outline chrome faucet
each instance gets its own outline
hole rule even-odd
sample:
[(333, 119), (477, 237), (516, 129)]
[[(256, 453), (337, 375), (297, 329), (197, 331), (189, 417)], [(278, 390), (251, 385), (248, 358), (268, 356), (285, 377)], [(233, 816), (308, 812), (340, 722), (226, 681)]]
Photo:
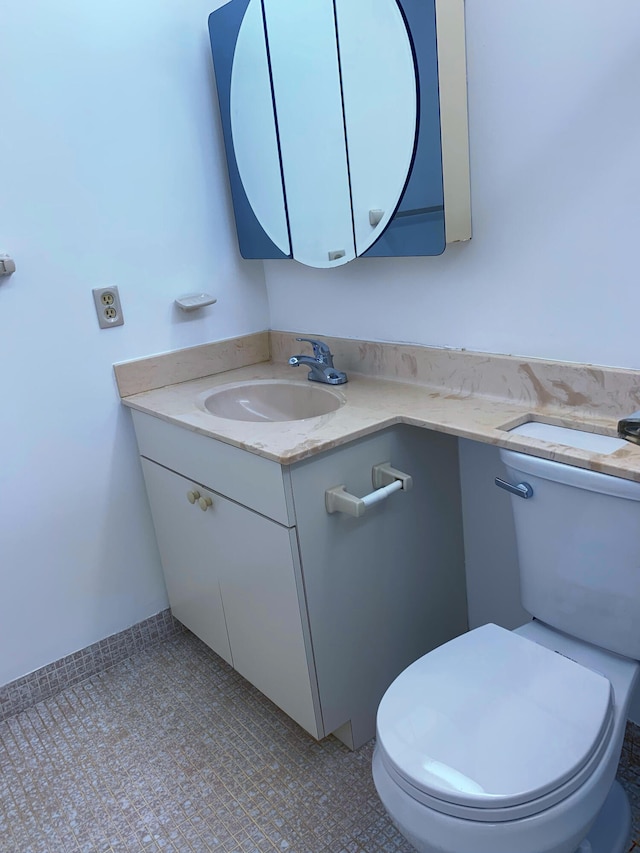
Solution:
[(296, 338), (297, 341), (309, 342), (313, 348), (313, 356), (305, 355), (297, 355), (290, 358), (288, 363), (293, 366), (306, 365), (310, 370), (307, 378), (311, 381), (321, 382), (326, 384), (337, 385), (347, 383), (347, 376), (345, 372), (337, 370), (333, 364), (333, 357), (327, 344), (319, 340), (303, 338)]

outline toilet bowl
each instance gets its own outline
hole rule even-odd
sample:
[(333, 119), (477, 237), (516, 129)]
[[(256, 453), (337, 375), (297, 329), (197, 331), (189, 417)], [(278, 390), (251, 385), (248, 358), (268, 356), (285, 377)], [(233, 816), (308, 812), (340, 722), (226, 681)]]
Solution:
[(638, 663), (564, 635), (535, 621), (512, 632), (489, 624), (454, 640), (418, 660), (396, 679), (384, 696), (379, 708), (373, 774), (379, 796), (398, 828), (420, 853), (575, 853), (581, 846), (610, 796), (603, 818), (608, 824), (597, 827), (597, 840), (584, 853), (624, 853), (631, 823), (628, 802), (619, 788), (612, 789), (626, 724), (627, 707), (640, 667)]
[(630, 810), (626, 796), (615, 780), (631, 697), (640, 671), (640, 635), (636, 628), (640, 596), (640, 484), (538, 458), (503, 450), (501, 454), (511, 485), (523, 603), (535, 620), (511, 632), (492, 624), (479, 627), (423, 656), (401, 673), (385, 693), (378, 710), (373, 775), (380, 798), (398, 828), (420, 853), (626, 853), (630, 828)]

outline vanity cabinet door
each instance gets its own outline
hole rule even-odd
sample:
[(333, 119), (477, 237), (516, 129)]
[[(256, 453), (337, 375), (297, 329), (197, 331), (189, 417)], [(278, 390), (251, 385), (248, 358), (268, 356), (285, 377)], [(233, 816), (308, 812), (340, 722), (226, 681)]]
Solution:
[(314, 706), (315, 673), (312, 657), (305, 644), (306, 610), (299, 567), (296, 529), (285, 527), (224, 498), (215, 497), (216, 534), (211, 557), (220, 565), (221, 588), (234, 666), (243, 676), (316, 738), (322, 736)]
[[(299, 563), (296, 530), (282, 525), (143, 457), (142, 464), (172, 611), (174, 615), (264, 694), (315, 737), (322, 737), (314, 699), (315, 673), (310, 664), (302, 613), (306, 615)], [(197, 500), (192, 505), (186, 496), (195, 490), (213, 502), (203, 512)]]
[(229, 663), (233, 664), (220, 589), (219, 567), (211, 557), (211, 539), (213, 535), (213, 514), (210, 509), (203, 513), (197, 502), (189, 503), (188, 493), (196, 491), (205, 497), (208, 493), (202, 487), (147, 459), (141, 458), (142, 466), (161, 558), (171, 609), (174, 616)]

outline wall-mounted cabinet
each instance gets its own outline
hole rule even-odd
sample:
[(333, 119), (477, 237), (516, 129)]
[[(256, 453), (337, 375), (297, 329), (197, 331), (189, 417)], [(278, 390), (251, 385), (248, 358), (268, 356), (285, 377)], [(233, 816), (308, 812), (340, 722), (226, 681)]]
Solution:
[(211, 14), (209, 27), (241, 255), (248, 258), (292, 258), (312, 267), (333, 267), (359, 257), (441, 254), (447, 243), (471, 238), (463, 0), (306, 0), (301, 4), (284, 0), (233, 0)]

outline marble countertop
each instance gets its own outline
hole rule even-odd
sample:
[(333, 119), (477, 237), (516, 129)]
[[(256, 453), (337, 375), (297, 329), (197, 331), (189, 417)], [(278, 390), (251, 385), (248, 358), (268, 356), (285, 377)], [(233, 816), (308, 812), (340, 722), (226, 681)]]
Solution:
[(466, 391), (458, 392), (422, 384), (349, 373), (349, 383), (331, 389), (345, 400), (337, 411), (310, 419), (275, 423), (237, 421), (212, 415), (197, 401), (205, 392), (229, 383), (253, 380), (282, 379), (306, 384), (306, 375), (292, 375), (292, 368), (280, 363), (263, 362), (123, 397), (123, 403), (130, 407), (283, 464), (291, 464), (395, 424), (408, 424), (507, 448), (640, 482), (640, 447), (629, 443), (612, 454), (598, 454), (536, 439), (508, 434), (510, 429), (532, 420), (616, 437), (616, 418), (609, 415), (588, 417), (569, 406), (533, 406), (525, 401), (491, 397)]

